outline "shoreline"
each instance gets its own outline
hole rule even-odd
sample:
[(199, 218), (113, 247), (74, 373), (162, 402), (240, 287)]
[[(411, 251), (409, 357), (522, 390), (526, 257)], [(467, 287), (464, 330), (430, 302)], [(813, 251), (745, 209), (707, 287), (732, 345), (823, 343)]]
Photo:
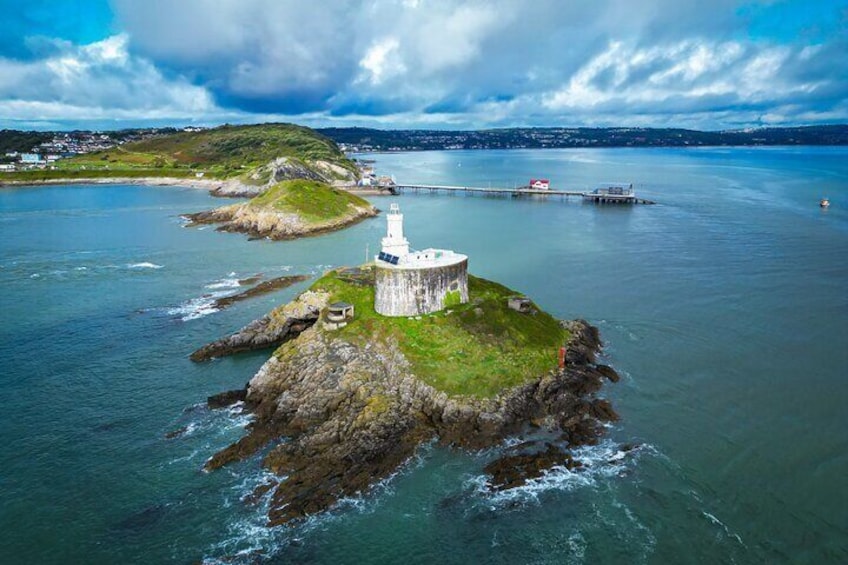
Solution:
[[(0, 178), (0, 189), (17, 188), (33, 188), (43, 186), (66, 185), (127, 185), (161, 187), (175, 187), (205, 190), (213, 197), (228, 199), (249, 198), (257, 195), (244, 190), (245, 186), (238, 181), (171, 177), (112, 177), (108, 178), (71, 178), (28, 181), (5, 181)], [(330, 186), (343, 190), (351, 194), (362, 197), (375, 197), (393, 196), (390, 192), (373, 188), (359, 189), (354, 185), (336, 185), (331, 183)], [(232, 194), (225, 191), (228, 186), (236, 189)]]
[(7, 181), (0, 178), (0, 188), (5, 188), (53, 185), (77, 185), (81, 184), (102, 185), (121, 184), (153, 186), (174, 186), (199, 189), (214, 190), (225, 185), (229, 181), (223, 180), (171, 177), (117, 177), (95, 178), (67, 178), (32, 180), (15, 180)]

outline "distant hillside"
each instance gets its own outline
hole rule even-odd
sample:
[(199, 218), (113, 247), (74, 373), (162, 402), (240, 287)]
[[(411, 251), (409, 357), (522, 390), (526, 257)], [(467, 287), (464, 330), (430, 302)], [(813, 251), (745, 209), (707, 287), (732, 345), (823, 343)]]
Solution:
[(795, 145), (848, 145), (848, 125), (760, 128), (740, 130), (708, 132), (683, 129), (649, 128), (522, 128), (465, 131), (423, 130), (384, 130), (360, 128), (326, 128), (317, 130), (342, 145), (349, 151), (383, 151), (416, 150), (530, 148), (607, 147), (673, 147)]
[(4, 130), (0, 130), (0, 157), (4, 156), (6, 152), (29, 152), (34, 147), (53, 138), (51, 133), (30, 131)]
[(60, 162), (64, 167), (83, 166), (90, 168), (101, 168), (107, 165), (110, 169), (121, 168), (182, 169), (200, 170), (219, 178), (236, 176), (280, 158), (289, 158), (311, 169), (317, 163), (326, 163), (336, 165), (353, 172), (355, 167), (344, 155), (333, 141), (308, 128), (289, 124), (262, 124), (264, 125), (226, 126), (206, 130), (176, 133), (125, 144), (106, 151), (83, 155)]
[[(110, 179), (158, 177), (218, 179), (229, 181), (214, 192), (223, 196), (254, 196), (276, 182), (293, 179), (308, 179), (327, 182), (339, 181), (352, 182), (356, 180), (357, 169), (332, 140), (308, 128), (290, 124), (262, 124), (238, 126), (227, 125), (211, 129), (187, 131), (164, 130), (164, 134), (154, 131), (146, 133), (146, 139), (117, 144), (110, 148), (56, 161), (52, 168), (36, 169), (1, 175), (0, 180), (38, 182), (60, 179)], [(48, 139), (53, 135), (45, 134)]]

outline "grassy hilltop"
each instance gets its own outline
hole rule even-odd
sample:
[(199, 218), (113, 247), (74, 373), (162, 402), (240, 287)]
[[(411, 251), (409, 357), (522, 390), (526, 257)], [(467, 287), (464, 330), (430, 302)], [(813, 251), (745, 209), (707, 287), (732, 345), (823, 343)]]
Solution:
[(290, 124), (263, 124), (236, 126), (226, 125), (212, 129), (192, 132), (180, 132), (117, 146), (111, 149), (61, 160), (56, 163), (57, 170), (35, 170), (9, 174), (2, 178), (10, 180), (44, 180), (68, 178), (151, 177), (193, 177), (199, 172), (204, 172), (204, 178), (227, 179), (242, 177), (247, 181), (260, 182), (267, 180), (261, 173), (251, 178), (251, 174), (276, 159), (285, 158), (320, 177), (335, 176), (332, 172), (333, 166), (352, 173), (356, 170), (353, 163), (345, 157), (333, 141), (308, 128)]
[(349, 211), (351, 206), (363, 207), (370, 207), (369, 203), (360, 197), (345, 191), (330, 187), (323, 183), (302, 179), (278, 182), (260, 195), (255, 197), (249, 201), (248, 206), (298, 214), (306, 223), (318, 223), (340, 217)]
[(340, 337), (362, 345), (375, 340), (394, 340), (411, 365), (415, 375), (436, 389), (452, 395), (468, 395), (480, 398), (490, 398), (510, 387), (529, 382), (557, 367), (558, 349), (567, 342), (570, 334), (550, 315), (534, 306), (531, 313), (520, 313), (507, 307), (507, 298), (517, 293), (501, 284), (469, 275), (469, 302), (430, 315), (414, 317), (387, 317), (379, 315), (374, 308), (373, 273), (350, 274), (343, 271), (331, 271), (313, 284), (310, 289), (329, 292), (331, 302), (342, 301), (355, 305), (355, 319), (346, 326), (336, 331)]

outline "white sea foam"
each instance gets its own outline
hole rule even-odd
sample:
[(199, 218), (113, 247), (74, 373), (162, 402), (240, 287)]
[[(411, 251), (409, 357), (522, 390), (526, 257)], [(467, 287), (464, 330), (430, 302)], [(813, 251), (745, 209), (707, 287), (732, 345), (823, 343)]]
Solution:
[[(252, 506), (245, 506), (245, 501), (252, 496), (257, 487), (286, 479), (264, 470), (255, 472), (241, 478), (224, 496), (223, 506), (232, 507), (235, 516), (227, 526), (227, 537), (210, 547), (202, 562), (206, 564), (254, 563), (258, 558), (267, 558), (278, 554), (293, 543), (299, 543), (302, 535), (317, 529), (322, 529), (348, 512), (371, 513), (377, 508), (382, 497), (393, 492), (393, 485), (397, 477), (421, 466), (435, 444), (435, 440), (419, 447), (415, 454), (389, 476), (377, 482), (364, 494), (342, 498), (328, 511), (308, 516), (294, 528), (286, 526), (268, 527), (267, 516), (275, 489), (270, 489)], [(234, 412), (241, 407), (235, 405), (230, 409)]]
[(577, 531), (569, 535), (566, 541), (566, 543), (570, 551), (571, 556), (568, 562), (580, 563), (584, 563), (585, 558), (585, 554), (588, 544), (581, 532)]
[(164, 266), (149, 262), (140, 262), (138, 263), (132, 263), (127, 265), (127, 268), (134, 269), (160, 269)]
[(200, 449), (195, 449), (189, 454), (185, 456), (175, 458), (168, 461), (166, 465), (173, 465), (179, 463), (187, 462), (193, 460), (200, 453)]
[(198, 422), (190, 422), (185, 428), (182, 432), (181, 437), (186, 437), (190, 436), (198, 430), (200, 426)]
[(223, 278), (209, 284), (205, 285), (205, 288), (210, 289), (231, 289), (240, 287), (239, 279), (235, 278)]
[(223, 507), (235, 507), (231, 515), (237, 516), (227, 524), (227, 537), (209, 548), (210, 555), (205, 556), (202, 562), (209, 565), (223, 563), (253, 563), (257, 556), (267, 557), (278, 552), (295, 538), (291, 535), (292, 530), (284, 526), (267, 527), (267, 515), (274, 489), (269, 489), (257, 502), (254, 506), (245, 506), (245, 500), (251, 496), (258, 487), (280, 480), (277, 476), (263, 470), (244, 477), (224, 494)]
[(202, 296), (190, 299), (175, 307), (170, 308), (166, 311), (169, 315), (180, 316), (181, 321), (189, 321), (197, 319), (219, 311), (219, 309), (214, 307), (216, 300), (233, 294), (234, 290), (240, 287), (239, 280), (234, 272), (230, 272), (226, 277), (216, 280), (204, 285), (205, 289), (212, 291), (204, 294)]
[(564, 466), (555, 465), (539, 477), (529, 480), (523, 486), (492, 493), (489, 488), (488, 475), (478, 475), (469, 479), (466, 484), (487, 502), (496, 507), (517, 502), (537, 502), (540, 494), (553, 490), (570, 491), (595, 485), (599, 479), (617, 476), (626, 471), (629, 461), (641, 448), (624, 452), (617, 443), (607, 440), (595, 446), (584, 446), (571, 451), (574, 459), (581, 462), (582, 466), (570, 470)]
[(180, 316), (181, 321), (188, 321), (200, 318), (218, 311), (219, 310), (213, 306), (217, 297), (214, 294), (204, 295), (204, 296), (188, 300), (176, 307), (170, 308), (166, 311), (169, 315)]
[(747, 548), (742, 539), (737, 533), (733, 532), (720, 520), (714, 515), (706, 511), (702, 511), (702, 515), (715, 525), (719, 526), (723, 530), (724, 534), (735, 539), (739, 544), (746, 548)]

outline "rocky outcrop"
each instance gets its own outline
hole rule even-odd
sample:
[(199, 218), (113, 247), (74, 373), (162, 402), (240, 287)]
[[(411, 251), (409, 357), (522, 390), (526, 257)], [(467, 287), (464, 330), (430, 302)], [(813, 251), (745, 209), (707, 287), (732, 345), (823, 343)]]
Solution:
[(220, 231), (244, 233), (253, 238), (267, 238), (275, 240), (283, 240), (335, 231), (377, 215), (377, 209), (369, 204), (360, 206), (350, 205), (348, 211), (341, 216), (330, 220), (307, 222), (300, 215), (268, 208), (256, 206), (247, 203), (233, 205), (183, 216), (190, 221), (189, 226), (204, 224), (222, 224), (216, 229)]
[[(226, 296), (216, 299), (212, 306), (213, 309), (219, 310), (230, 306), (235, 303), (278, 290), (286, 288), (294, 284), (308, 280), (310, 277), (306, 275), (287, 275), (260, 282), (254, 286), (242, 292)], [(239, 285), (247, 284), (251, 284), (250, 281), (257, 282), (256, 277), (250, 277), (239, 281)]]
[(583, 466), (581, 462), (574, 459), (572, 455), (554, 443), (546, 442), (542, 444), (543, 448), (536, 442), (526, 442), (508, 450), (506, 455), (488, 464), (483, 471), (491, 477), (489, 484), (489, 489), (498, 491), (522, 486), (528, 481), (539, 477), (554, 466), (562, 466), (570, 470)]
[(235, 333), (199, 348), (189, 356), (192, 361), (198, 362), (243, 352), (277, 347), (288, 340), (292, 339), (314, 324), (318, 318), (321, 309), (326, 306), (328, 298), (326, 294), (307, 291), (292, 302), (277, 308), (267, 315), (252, 322)]
[(286, 180), (306, 179), (324, 182), (331, 184), (336, 183), (347, 185), (356, 183), (356, 174), (350, 170), (331, 162), (320, 160), (312, 161), (307, 164), (299, 160), (286, 157), (281, 157), (263, 166), (257, 168), (242, 179), (233, 179), (223, 182), (217, 187), (209, 191), (213, 196), (226, 197), (245, 197), (252, 198), (262, 193), (275, 183)]
[[(257, 417), (245, 437), (213, 456), (205, 466), (211, 470), (254, 454), (276, 438), (287, 437), (264, 457), (264, 465), (278, 475), (287, 477), (275, 486), (269, 517), (270, 524), (280, 524), (327, 509), (342, 497), (365, 491), (377, 480), (387, 476), (412, 455), (421, 443), (435, 437), (444, 444), (477, 449), (499, 444), (506, 437), (525, 430), (529, 425), (560, 432), (569, 447), (596, 441), (604, 421), (617, 418), (607, 401), (595, 397), (605, 375), (593, 363), (599, 344), (597, 330), (581, 320), (570, 324), (569, 363), (564, 370), (552, 371), (527, 384), (504, 390), (495, 398), (455, 397), (435, 389), (416, 376), (398, 347), (388, 339), (373, 339), (364, 344), (353, 344), (324, 329), (320, 321), (278, 349), (249, 382), (244, 398)], [(515, 461), (528, 468), (524, 478), (532, 476), (530, 467), (541, 469), (524, 458)], [(550, 449), (550, 461), (567, 461), (566, 455)]]
[(228, 407), (238, 402), (242, 402), (246, 400), (246, 388), (227, 391), (210, 396), (207, 399), (207, 406), (211, 409), (216, 409)]

